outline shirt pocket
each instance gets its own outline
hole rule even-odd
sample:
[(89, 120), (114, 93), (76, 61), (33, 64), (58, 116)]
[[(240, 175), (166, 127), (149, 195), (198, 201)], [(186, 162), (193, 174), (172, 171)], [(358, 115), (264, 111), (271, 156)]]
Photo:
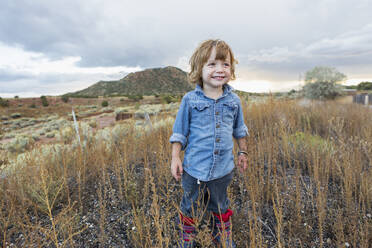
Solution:
[(223, 103), (223, 110), (222, 121), (226, 124), (230, 126), (234, 126), (233, 125), (235, 119), (236, 113), (237, 115), (238, 106), (236, 103), (232, 102), (227, 102)]
[(207, 102), (203, 102), (195, 101), (197, 102), (192, 102), (190, 103), (191, 109), (191, 122), (199, 126), (203, 125), (202, 126), (206, 125), (211, 122), (212, 111), (211, 108), (211, 103)]

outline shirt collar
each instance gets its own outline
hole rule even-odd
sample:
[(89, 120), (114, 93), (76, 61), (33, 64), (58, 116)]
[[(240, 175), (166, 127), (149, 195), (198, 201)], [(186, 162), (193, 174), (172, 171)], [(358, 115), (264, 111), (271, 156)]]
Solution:
[[(228, 84), (224, 84), (226, 85), (223, 85), (223, 93), (221, 97), (224, 97), (225, 96), (234, 90), (234, 88)], [(199, 94), (201, 94), (205, 96), (204, 92), (200, 85), (196, 84), (195, 92)]]

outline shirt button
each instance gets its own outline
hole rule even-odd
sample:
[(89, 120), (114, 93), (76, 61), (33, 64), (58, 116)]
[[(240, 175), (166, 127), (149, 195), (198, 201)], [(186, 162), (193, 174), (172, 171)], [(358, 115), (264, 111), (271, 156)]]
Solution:
[(220, 128), (220, 125), (218, 124), (217, 123), (216, 128)]
[(216, 115), (219, 115), (219, 112), (217, 110)]
[(218, 150), (215, 150), (214, 153), (216, 156), (218, 154)]
[(216, 142), (220, 142), (220, 139), (218, 138), (216, 138)]

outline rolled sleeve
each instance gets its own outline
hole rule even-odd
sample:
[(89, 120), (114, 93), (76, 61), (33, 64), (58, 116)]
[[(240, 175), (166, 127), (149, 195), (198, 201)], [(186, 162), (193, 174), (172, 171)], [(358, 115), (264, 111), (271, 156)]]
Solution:
[(233, 137), (236, 139), (242, 138), (249, 135), (248, 129), (244, 122), (244, 118), (241, 103), (239, 98), (237, 115), (235, 119), (233, 131)]
[(169, 140), (171, 144), (172, 143), (178, 142), (181, 143), (182, 147), (182, 150), (184, 150), (186, 146), (187, 142), (187, 138), (182, 134), (178, 133), (173, 133), (170, 138)]
[(248, 129), (245, 124), (239, 128), (234, 129), (233, 132), (233, 137), (236, 139), (242, 138), (249, 135)]
[(182, 150), (186, 149), (189, 132), (189, 122), (190, 118), (188, 101), (187, 99), (187, 95), (185, 95), (182, 99), (176, 118), (173, 128), (173, 132), (169, 140), (171, 144), (172, 143), (177, 142), (181, 143), (182, 147)]

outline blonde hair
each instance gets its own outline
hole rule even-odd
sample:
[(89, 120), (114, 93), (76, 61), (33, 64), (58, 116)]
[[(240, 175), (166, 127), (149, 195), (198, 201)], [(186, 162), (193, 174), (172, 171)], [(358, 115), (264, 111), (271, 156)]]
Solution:
[(231, 76), (230, 80), (236, 80), (235, 71), (235, 64), (237, 64), (237, 60), (234, 57), (233, 53), (231, 49), (227, 43), (223, 41), (218, 39), (214, 40), (212, 38), (201, 43), (197, 48), (191, 57), (189, 62), (191, 67), (191, 70), (189, 74), (189, 80), (191, 83), (195, 83), (203, 87), (202, 76), (202, 69), (204, 65), (208, 60), (211, 54), (213, 46), (216, 48), (216, 60), (226, 60), (227, 56), (230, 56), (231, 68)]

